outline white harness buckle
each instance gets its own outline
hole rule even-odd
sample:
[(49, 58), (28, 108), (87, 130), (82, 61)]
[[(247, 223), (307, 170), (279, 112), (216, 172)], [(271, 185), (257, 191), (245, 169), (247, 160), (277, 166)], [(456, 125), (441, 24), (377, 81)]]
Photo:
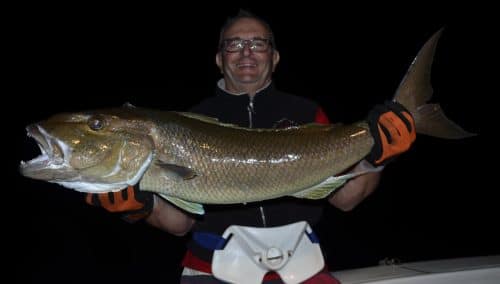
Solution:
[(316, 241), (312, 230), (307, 222), (303, 221), (278, 227), (262, 228), (233, 225), (227, 228), (222, 237), (228, 241), (223, 249), (214, 251), (212, 263), (212, 272), (215, 277), (226, 282), (248, 284), (261, 283), (264, 276), (268, 271), (275, 271), (281, 278), (284, 283), (300, 283), (316, 274), (324, 267), (324, 259), (318, 242)]

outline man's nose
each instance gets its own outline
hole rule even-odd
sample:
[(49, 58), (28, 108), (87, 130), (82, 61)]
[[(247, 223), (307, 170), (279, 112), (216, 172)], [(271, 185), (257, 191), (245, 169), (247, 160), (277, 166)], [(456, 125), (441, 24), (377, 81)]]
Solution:
[(243, 48), (241, 49), (241, 53), (242, 51), (244, 55), (248, 55), (254, 52), (252, 51), (251, 47), (251, 44), (246, 42), (243, 44)]

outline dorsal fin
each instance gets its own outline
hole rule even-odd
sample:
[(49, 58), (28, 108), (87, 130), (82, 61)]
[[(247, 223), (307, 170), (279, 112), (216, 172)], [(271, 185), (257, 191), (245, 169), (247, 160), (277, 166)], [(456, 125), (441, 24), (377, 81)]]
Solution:
[(137, 107), (129, 102), (125, 102), (122, 106), (124, 108), (135, 108)]

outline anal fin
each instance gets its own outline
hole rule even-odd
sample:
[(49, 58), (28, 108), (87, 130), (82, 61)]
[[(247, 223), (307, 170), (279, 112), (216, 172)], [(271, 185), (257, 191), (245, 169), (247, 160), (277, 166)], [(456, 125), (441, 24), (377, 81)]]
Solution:
[(333, 176), (328, 178), (324, 181), (316, 185), (298, 192), (292, 195), (293, 196), (298, 198), (315, 199), (321, 199), (326, 197), (339, 188), (350, 178), (342, 178), (345, 176), (333, 177)]
[(298, 198), (315, 199), (321, 199), (326, 197), (341, 187), (349, 180), (355, 177), (369, 173), (382, 171), (383, 166), (375, 167), (365, 165), (369, 162), (365, 162), (362, 170), (338, 176), (332, 176), (328, 178), (322, 182), (309, 188), (303, 190), (291, 195)]

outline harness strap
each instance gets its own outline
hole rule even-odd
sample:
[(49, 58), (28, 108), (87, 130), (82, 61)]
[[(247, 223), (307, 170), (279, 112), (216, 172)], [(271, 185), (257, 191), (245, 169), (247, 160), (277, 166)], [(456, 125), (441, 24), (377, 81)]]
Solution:
[[(226, 244), (228, 239), (224, 239), (223, 237), (216, 234), (211, 233), (207, 232), (193, 232), (193, 239), (197, 244), (206, 249), (211, 250), (218, 250), (223, 249)], [(312, 231), (311, 233), (305, 232), (308, 237), (312, 243), (319, 243), (319, 239), (316, 234)]]
[(209, 250), (216, 250), (223, 249), (227, 241), (227, 240), (223, 238), (223, 237), (216, 234), (205, 232), (194, 232), (192, 237), (195, 242), (202, 247)]

